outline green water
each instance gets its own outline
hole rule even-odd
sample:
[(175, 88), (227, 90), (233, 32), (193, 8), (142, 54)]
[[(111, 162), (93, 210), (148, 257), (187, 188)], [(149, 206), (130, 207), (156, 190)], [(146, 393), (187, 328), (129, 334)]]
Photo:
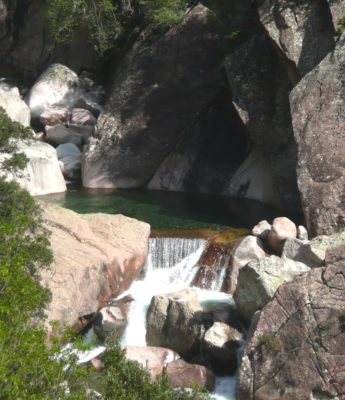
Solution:
[[(253, 200), (237, 199), (207, 194), (192, 194), (172, 192), (141, 190), (93, 190), (76, 187), (70, 187), (67, 193), (41, 196), (45, 201), (57, 204), (80, 213), (92, 213), (99, 212), (111, 214), (121, 214), (148, 222), (153, 230), (172, 230), (207, 229), (222, 230), (231, 228), (250, 228), (263, 218), (270, 221), (277, 216), (282, 216), (282, 212)], [(297, 223), (301, 222), (301, 216), (289, 216)]]

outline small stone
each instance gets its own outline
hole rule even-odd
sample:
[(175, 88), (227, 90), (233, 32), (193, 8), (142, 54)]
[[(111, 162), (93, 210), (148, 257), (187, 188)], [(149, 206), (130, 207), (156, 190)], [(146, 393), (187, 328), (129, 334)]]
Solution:
[(268, 236), (271, 229), (271, 224), (267, 223), (269, 222), (265, 220), (261, 220), (257, 225), (253, 227), (252, 231), (252, 235), (258, 237), (262, 239), (266, 239)]
[(308, 234), (307, 230), (303, 225), (299, 225), (297, 229), (297, 238), (301, 240), (308, 240)]
[(281, 252), (284, 241), (288, 238), (297, 238), (297, 230), (296, 226), (292, 221), (285, 217), (279, 217), (274, 219), (271, 230), (268, 236), (268, 242), (272, 249), (278, 252)]

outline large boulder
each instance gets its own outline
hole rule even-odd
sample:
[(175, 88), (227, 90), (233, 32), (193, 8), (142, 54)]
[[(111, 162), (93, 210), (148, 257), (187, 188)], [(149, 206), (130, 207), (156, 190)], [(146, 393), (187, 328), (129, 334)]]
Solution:
[(345, 173), (343, 167), (345, 162), (343, 130), (343, 126), (345, 122), (345, 90), (343, 68), (345, 61), (345, 34), (339, 40), (334, 51), (326, 57), (316, 68), (303, 78), (293, 90), (290, 96), (291, 108), (295, 136), (298, 146), (298, 183), (301, 194), (303, 207), (308, 231), (312, 236), (330, 233), (343, 230), (345, 226), (345, 203), (343, 199), (345, 184)]
[(75, 144), (71, 143), (66, 143), (58, 146), (56, 149), (60, 167), (63, 174), (66, 178), (72, 179), (76, 179), (80, 178), (81, 174), (81, 152), (79, 148)]
[[(66, 184), (60, 169), (56, 151), (53, 147), (46, 143), (30, 140), (32, 141), (18, 141), (18, 150), (26, 155), (28, 159), (28, 163), (22, 173), (13, 175), (10, 173), (6, 173), (8, 179), (14, 179), (33, 196), (64, 192), (66, 191)], [(6, 158), (6, 154), (1, 154), (0, 158)]]
[(27, 96), (26, 101), (31, 111), (32, 117), (38, 118), (48, 109), (54, 106), (63, 106), (69, 109), (73, 108), (81, 94), (80, 80), (76, 73), (67, 67), (61, 64), (52, 64), (41, 74)]
[(273, 299), (253, 321), (238, 374), (237, 391), (237, 400), (271, 399), (289, 400), (294, 399), (342, 399), (345, 392), (345, 337), (344, 333), (345, 313), (345, 298), (343, 294), (345, 290), (345, 247), (330, 249), (326, 257), (326, 268), (317, 268), (291, 282), (280, 286)]
[(81, 148), (88, 140), (93, 131), (93, 127), (89, 126), (85, 126), (71, 125), (67, 126), (58, 124), (53, 126), (45, 126), (46, 134), (46, 140), (54, 145), (58, 145), (66, 143), (72, 143)]
[(230, 181), (228, 187), (224, 192), (234, 196), (254, 198), (275, 206), (281, 207), (287, 210), (295, 210), (300, 208), (295, 169), (297, 156), (296, 144), (294, 140), (290, 114), (288, 95), (292, 86), (285, 67), (266, 33), (258, 33), (226, 57), (225, 67), (232, 94), (233, 103), (245, 127), (249, 131), (253, 148), (251, 153), (238, 170)]
[(174, 361), (179, 359), (178, 354), (171, 350), (166, 348), (158, 347), (147, 346), (143, 347), (135, 346), (125, 346), (126, 354), (126, 359), (133, 361), (137, 361), (142, 367), (148, 369), (149, 373), (150, 371), (151, 379), (154, 381), (161, 375), (168, 365), (170, 363)]
[(285, 217), (278, 217), (273, 220), (271, 228), (267, 238), (268, 243), (271, 247), (271, 248), (277, 252), (281, 252), (282, 247), (286, 239), (290, 238), (295, 239), (297, 236), (297, 228), (295, 224), (289, 219)]
[(146, 340), (149, 346), (169, 347), (183, 356), (189, 357), (199, 350), (202, 320), (202, 308), (198, 302), (196, 290), (191, 289), (187, 289), (182, 291), (169, 294), (153, 296), (147, 314), (147, 327)]
[(30, 127), (31, 114), (30, 110), (26, 103), (22, 100), (18, 88), (16, 87), (11, 88), (4, 86), (0, 86), (0, 105), (6, 112), (11, 120), (17, 122), (26, 127)]
[(202, 388), (206, 389), (210, 391), (214, 389), (215, 383), (215, 377), (211, 370), (203, 366), (195, 364), (191, 364), (181, 359), (168, 363), (166, 370), (167, 377), (169, 382), (171, 386), (176, 387), (183, 387), (181, 388), (192, 387), (196, 385)]
[(148, 241), (150, 228), (148, 224), (120, 215), (90, 214), (80, 215), (72, 211), (57, 206), (43, 205), (45, 225), (51, 232), (50, 240), (53, 252), (54, 260), (51, 270), (45, 274), (43, 281), (52, 292), (52, 300), (47, 311), (48, 321), (55, 320), (68, 325), (80, 327), (79, 323), (82, 317), (93, 314), (112, 297), (118, 295), (128, 288), (139, 275), (147, 257)]
[(221, 40), (209, 16), (210, 11), (201, 4), (189, 11), (182, 22), (157, 38), (151, 31), (144, 31), (115, 72), (114, 83), (97, 124), (98, 133), (86, 149), (83, 165), (83, 185), (87, 187), (120, 187), (124, 188), (137, 187), (146, 185), (164, 158), (174, 149), (198, 114), (204, 110), (220, 89), (219, 79), (217, 71), (224, 53)]
[(238, 311), (246, 322), (249, 324), (255, 312), (263, 308), (273, 297), (279, 286), (284, 283), (292, 280), (299, 275), (310, 271), (309, 267), (302, 263), (288, 259), (284, 259), (274, 256), (270, 256), (256, 262), (252, 262), (241, 269), (239, 273), (237, 287), (234, 294), (234, 298)]
[(303, 76), (314, 68), (334, 47), (334, 28), (329, 7), (324, 0), (265, 0), (258, 10), (261, 22), (275, 43), (285, 55), (288, 60), (292, 61), (297, 69), (300, 76)]

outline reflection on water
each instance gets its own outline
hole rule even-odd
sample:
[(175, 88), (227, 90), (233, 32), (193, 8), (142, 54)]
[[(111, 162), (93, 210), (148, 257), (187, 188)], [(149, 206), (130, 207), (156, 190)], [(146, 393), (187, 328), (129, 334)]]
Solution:
[(284, 215), (289, 217), (297, 223), (302, 222), (302, 217), (298, 215), (290, 215), (254, 200), (238, 199), (215, 195), (143, 190), (100, 190), (71, 187), (67, 193), (41, 196), (45, 201), (57, 204), (80, 213), (90, 213), (99, 212), (111, 214), (119, 213), (148, 222), (153, 229), (201, 229), (205, 228), (218, 229), (233, 227), (239, 227), (250, 228), (262, 219), (271, 220), (278, 216)]

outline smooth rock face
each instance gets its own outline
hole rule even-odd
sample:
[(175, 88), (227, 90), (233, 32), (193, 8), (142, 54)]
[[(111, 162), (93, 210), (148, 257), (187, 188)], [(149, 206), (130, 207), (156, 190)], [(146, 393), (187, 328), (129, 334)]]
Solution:
[(11, 120), (17, 122), (26, 127), (30, 126), (31, 114), (29, 107), (26, 104), (21, 98), (18, 88), (14, 87), (8, 90), (4, 90), (3, 85), (0, 89), (0, 105), (6, 112)]
[(191, 288), (183, 291), (170, 294), (160, 295), (153, 296), (147, 314), (147, 324), (146, 342), (150, 345), (170, 348), (184, 356), (189, 356), (197, 349), (199, 345), (202, 317), (202, 309), (197, 300), (197, 292)]
[(154, 382), (160, 374), (161, 375), (168, 364), (174, 361), (179, 359), (179, 355), (173, 351), (167, 348), (147, 346), (143, 347), (133, 346), (125, 346), (126, 354), (126, 358), (133, 361), (137, 361), (143, 368), (147, 368), (151, 374), (151, 378)]
[(53, 106), (64, 106), (68, 108), (73, 108), (73, 107), (80, 96), (80, 82), (77, 74), (62, 64), (52, 64), (41, 74), (27, 96), (26, 101), (31, 111), (32, 117), (39, 117), (48, 109)]
[(79, 148), (75, 144), (71, 143), (67, 143), (57, 146), (56, 150), (61, 170), (64, 176), (71, 179), (75, 179), (80, 178), (81, 172), (81, 152)]
[(208, 8), (198, 5), (189, 12), (182, 23), (170, 29), (166, 34), (155, 39), (151, 32), (145, 31), (125, 58), (116, 73), (113, 88), (97, 123), (98, 132), (97, 137), (92, 139), (86, 150), (83, 165), (83, 185), (87, 187), (117, 187), (128, 188), (146, 185), (162, 161), (176, 146), (186, 129), (195, 119), (196, 114), (205, 108), (220, 90), (216, 70), (222, 60), (223, 54), (220, 37), (216, 33), (214, 25), (210, 21)]
[(257, 237), (253, 236), (247, 236), (239, 240), (232, 251), (232, 260), (228, 268), (225, 285), (227, 292), (233, 294), (236, 289), (238, 276), (240, 269), (250, 262), (253, 261), (257, 261), (266, 256), (261, 239)]
[(250, 135), (253, 146), (252, 152), (229, 183), (229, 191), (233, 195), (258, 199), (266, 203), (292, 210), (300, 209), (299, 196), (296, 181), (296, 170), (297, 150), (293, 135), (288, 97), (292, 85), (285, 66), (277, 54), (270, 38), (265, 34), (257, 34), (225, 58), (225, 67), (232, 95), (233, 103), (238, 113)]
[(255, 312), (263, 308), (273, 297), (276, 291), (281, 284), (291, 281), (297, 276), (311, 270), (305, 264), (288, 259), (284, 259), (274, 256), (270, 256), (256, 262), (252, 262), (242, 268), (239, 272), (237, 287), (234, 296), (235, 303), (239, 312), (246, 322), (250, 322)]
[(50, 271), (45, 274), (43, 282), (47, 284), (52, 293), (52, 301), (47, 311), (48, 321), (55, 320), (68, 325), (80, 327), (80, 318), (94, 313), (112, 297), (118, 295), (128, 288), (134, 279), (138, 277), (147, 257), (150, 228), (148, 224), (120, 215), (92, 214), (80, 215), (72, 211), (56, 206), (44, 205), (44, 218), (46, 227), (52, 232), (50, 239), (54, 257), (54, 262)]
[(345, 104), (344, 100), (345, 92), (343, 68), (345, 61), (345, 34), (339, 40), (335, 50), (330, 54), (294, 88), (290, 96), (291, 108), (295, 137), (298, 144), (298, 183), (301, 194), (303, 208), (308, 231), (312, 236), (331, 233), (343, 230), (345, 226), (345, 203), (343, 199), (345, 184), (345, 174), (343, 168), (345, 161), (345, 154), (343, 150), (344, 140), (343, 126), (345, 122)]
[(314, 68), (334, 47), (334, 28), (329, 7), (324, 0), (303, 0), (299, 1), (279, 0), (267, 0), (258, 8), (261, 23), (263, 24), (270, 36), (286, 57), (294, 63), (300, 76), (303, 76)]
[(215, 381), (215, 377), (213, 373), (207, 368), (201, 365), (193, 364), (188, 363), (181, 359), (168, 363), (166, 371), (170, 385), (174, 387), (190, 387), (194, 385), (197, 385), (210, 391), (214, 389)]
[[(66, 185), (58, 162), (56, 150), (51, 146), (49, 144), (38, 141), (27, 141), (29, 142), (18, 141), (18, 147), (19, 151), (24, 153), (29, 159), (28, 163), (21, 176), (13, 176), (7, 173), (8, 179), (14, 179), (33, 196), (64, 192), (66, 191)], [(6, 157), (6, 155), (1, 154), (0, 157)]]
[(331, 248), (326, 258), (327, 267), (314, 269), (309, 273), (281, 286), (274, 297), (252, 324), (238, 375), (237, 388), (237, 399), (242, 400), (267, 399), (279, 399), (283, 400), (300, 399), (341, 399), (345, 392), (344, 370), (345, 366), (345, 348), (344, 319), (345, 299), (343, 295), (345, 288), (344, 276), (345, 272), (345, 247)]
[(210, 329), (207, 330), (203, 339), (203, 352), (206, 358), (213, 368), (222, 372), (226, 371), (232, 373), (234, 372), (237, 366), (237, 352), (240, 346), (240, 343), (244, 336), (239, 331), (222, 322), (215, 322)]
[(269, 244), (275, 251), (280, 252), (282, 248), (284, 241), (289, 238), (293, 239), (297, 237), (297, 230), (296, 226), (292, 221), (285, 217), (278, 217), (272, 222), (272, 226), (267, 239)]

